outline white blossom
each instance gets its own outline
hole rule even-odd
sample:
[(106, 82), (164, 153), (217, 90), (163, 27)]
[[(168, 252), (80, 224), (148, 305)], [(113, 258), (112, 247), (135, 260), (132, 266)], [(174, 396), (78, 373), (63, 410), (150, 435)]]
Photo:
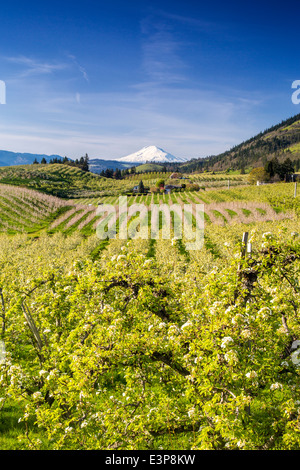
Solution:
[(192, 322), (189, 320), (181, 326), (181, 330), (182, 329), (192, 326)]
[(226, 361), (229, 363), (233, 364), (238, 362), (238, 356), (236, 352), (232, 350), (229, 350), (224, 356)]
[(287, 361), (282, 361), (281, 364), (281, 366), (286, 367), (290, 366), (289, 365)]
[(240, 320), (244, 320), (242, 319), (244, 318), (242, 314), (237, 314), (236, 316), (235, 314), (235, 318), (234, 316), (231, 321), (232, 323), (233, 324), (237, 324)]
[(225, 310), (225, 314), (227, 314), (231, 312), (233, 309), (234, 311), (234, 306), (230, 305), (232, 306), (230, 306)]
[(201, 356), (199, 356), (194, 359), (194, 363), (197, 363), (202, 360), (203, 357)]
[(291, 346), (291, 349), (297, 349), (298, 347), (299, 345), (300, 347), (300, 342), (299, 340), (295, 340), (295, 342), (294, 340)]
[(242, 329), (241, 336), (246, 339), (251, 337), (251, 331), (247, 329), (243, 330)]
[(299, 356), (300, 354), (300, 350), (297, 350), (291, 354), (291, 359), (294, 365), (296, 365), (296, 366), (300, 364), (300, 360)]
[(180, 330), (177, 325), (170, 325), (169, 330), (168, 330), (170, 334), (180, 333)]
[(247, 373), (246, 372), (246, 377), (250, 379), (256, 378), (257, 377), (257, 373), (255, 371), (251, 371)]
[(275, 382), (277, 383), (275, 383), (270, 386), (270, 390), (274, 390), (282, 388), (282, 384)]
[(191, 417), (195, 414), (195, 408), (191, 408), (188, 412), (188, 416)]
[(233, 338), (229, 336), (228, 337), (224, 337), (222, 341), (221, 346), (223, 348), (227, 347), (230, 343), (234, 342)]
[(268, 307), (264, 307), (262, 308), (258, 311), (258, 315), (260, 315), (264, 318), (267, 317), (267, 314), (272, 314), (272, 310)]

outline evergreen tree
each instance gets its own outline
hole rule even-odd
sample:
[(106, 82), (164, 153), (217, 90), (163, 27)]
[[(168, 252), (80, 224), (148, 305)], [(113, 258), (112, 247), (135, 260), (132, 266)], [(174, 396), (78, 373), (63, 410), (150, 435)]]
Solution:
[(84, 158), (83, 156), (82, 158), (81, 165), (81, 169), (84, 171), (88, 172), (89, 170), (89, 158), (87, 153)]
[(113, 169), (108, 169), (108, 167), (105, 171), (104, 177), (105, 176), (107, 178), (113, 178)]
[(138, 188), (138, 192), (140, 193), (144, 193), (145, 191), (144, 185), (142, 179), (139, 183)]
[(266, 163), (265, 168), (266, 171), (272, 179), (277, 173), (279, 176), (280, 170), (280, 164), (277, 157), (275, 157)]
[(285, 159), (285, 161), (281, 164), (282, 178), (288, 180), (291, 174), (293, 174), (295, 170), (294, 171), (294, 166), (290, 158), (289, 157)]
[(117, 179), (121, 179), (122, 177), (120, 169), (117, 168), (114, 172), (114, 178)]
[(265, 169), (271, 178), (277, 175), (279, 176), (280, 180), (288, 179), (290, 175), (294, 173), (295, 169), (293, 163), (289, 157), (285, 159), (282, 163), (279, 163), (277, 157), (275, 157), (272, 159), (266, 164)]

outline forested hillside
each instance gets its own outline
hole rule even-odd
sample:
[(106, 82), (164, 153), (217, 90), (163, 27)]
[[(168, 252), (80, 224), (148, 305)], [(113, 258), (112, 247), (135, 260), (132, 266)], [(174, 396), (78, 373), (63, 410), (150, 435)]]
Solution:
[(275, 156), (281, 161), (288, 157), (294, 162), (296, 172), (300, 167), (300, 114), (296, 115), (264, 131), (227, 151), (215, 156), (211, 156), (205, 159), (194, 159), (180, 166), (181, 171), (191, 171), (208, 170), (223, 171), (229, 168), (243, 170), (264, 165)]

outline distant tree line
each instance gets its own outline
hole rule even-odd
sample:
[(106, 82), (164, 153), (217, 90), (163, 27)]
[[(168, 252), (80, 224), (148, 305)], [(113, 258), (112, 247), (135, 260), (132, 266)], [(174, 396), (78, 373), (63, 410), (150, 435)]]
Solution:
[[(64, 164), (70, 166), (77, 167), (84, 171), (88, 172), (89, 170), (89, 158), (87, 153), (84, 157), (80, 157), (80, 159), (73, 160), (69, 160), (66, 156), (62, 159), (57, 157), (53, 157), (53, 158), (49, 160), (49, 164)], [(48, 163), (45, 157), (43, 157), (41, 161), (41, 164), (48, 164)], [(35, 157), (33, 164), (39, 164), (39, 163)]]
[[(102, 176), (108, 178), (118, 179), (118, 180), (126, 178), (126, 176), (132, 175), (137, 173), (136, 167), (130, 167), (132, 168), (121, 169), (123, 170), (117, 169), (104, 169), (100, 172), (100, 176)], [(145, 170), (140, 173), (146, 174), (147, 173), (151, 173), (154, 171), (151, 169), (147, 170)], [(166, 172), (168, 171), (165, 165), (160, 170), (160, 172)]]
[(249, 183), (254, 184), (258, 181), (261, 182), (269, 182), (284, 181), (288, 182), (292, 181), (292, 176), (295, 172), (295, 167), (293, 163), (290, 158), (286, 158), (281, 164), (276, 157), (274, 157), (266, 163), (264, 167), (256, 167), (249, 173), (248, 178)]
[(123, 170), (118, 169), (118, 168), (114, 170), (115, 169), (111, 169), (107, 168), (108, 169), (102, 170), (99, 175), (107, 178), (111, 178), (119, 180), (124, 178)]
[(285, 180), (289, 180), (290, 175), (291, 175), (296, 172), (295, 171), (295, 166), (289, 157), (285, 159), (282, 163), (279, 162), (277, 157), (275, 157), (266, 163), (264, 168), (270, 178), (275, 178), (273, 177), (278, 176), (281, 181)]

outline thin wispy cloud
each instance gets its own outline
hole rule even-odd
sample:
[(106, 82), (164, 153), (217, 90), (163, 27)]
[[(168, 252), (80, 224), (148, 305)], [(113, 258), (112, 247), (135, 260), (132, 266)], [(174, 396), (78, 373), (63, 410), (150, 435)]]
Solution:
[(143, 62), (143, 69), (147, 78), (155, 82), (172, 84), (173, 83), (182, 83), (185, 79), (185, 70), (187, 65), (183, 59), (181, 53), (182, 43), (177, 39), (175, 35), (165, 22), (148, 17), (141, 22)]
[(23, 68), (19, 73), (19, 77), (26, 77), (34, 75), (47, 74), (45, 75), (51, 74), (55, 72), (63, 70), (67, 68), (67, 64), (63, 63), (55, 63), (40, 61), (39, 60), (24, 56), (19, 56), (15, 57), (8, 57), (4, 58), (9, 62), (18, 65), (19, 65)]
[(72, 61), (76, 67), (82, 75), (85, 81), (88, 82), (89, 82), (89, 78), (87, 73), (84, 67), (79, 64), (76, 57), (74, 55), (70, 54), (68, 54), (68, 56)]
[(232, 38), (232, 33), (228, 25), (225, 25), (218, 22), (205, 20), (200, 17), (195, 18), (195, 17), (177, 14), (170, 12), (159, 10), (160, 16), (173, 24), (175, 29), (180, 25), (182, 27), (187, 27), (189, 31), (193, 30), (205, 35), (213, 36), (222, 40), (228, 39)]
[(162, 17), (175, 22), (179, 22), (181, 23), (197, 29), (203, 32), (209, 33), (216, 30), (217, 29), (219, 29), (219, 27), (216, 23), (207, 21), (198, 18), (188, 17), (190, 16), (181, 15), (161, 10), (159, 10), (159, 13)]
[(79, 64), (75, 56), (69, 53), (63, 60), (49, 61), (51, 60), (41, 60), (33, 57), (21, 56), (10, 56), (2, 57), (2, 59), (18, 68), (13, 73), (14, 78), (23, 79), (28, 77), (51, 76), (60, 72), (68, 72), (72, 75), (72, 68), (74, 74), (74, 65), (77, 72), (79, 72), (81, 77), (88, 83), (89, 79), (88, 75), (84, 67)]

